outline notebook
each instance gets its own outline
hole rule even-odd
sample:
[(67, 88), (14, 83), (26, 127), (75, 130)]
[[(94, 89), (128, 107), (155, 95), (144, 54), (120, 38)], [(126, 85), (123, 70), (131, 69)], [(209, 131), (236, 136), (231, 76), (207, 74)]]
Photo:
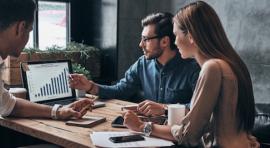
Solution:
[(27, 98), (32, 102), (50, 105), (59, 104), (65, 105), (70, 103), (76, 100), (76, 94), (74, 89), (69, 88), (68, 79), (69, 74), (72, 73), (72, 68), (70, 60), (58, 60), (54, 61), (42, 61), (26, 62), (22, 62), (20, 67), (21, 69), (22, 78), (24, 87), (27, 89)]
[(74, 120), (70, 120), (66, 122), (66, 125), (76, 126), (83, 127), (92, 127), (101, 123), (102, 123), (106, 121), (106, 118), (105, 117), (89, 116), (84, 116), (83, 118)]

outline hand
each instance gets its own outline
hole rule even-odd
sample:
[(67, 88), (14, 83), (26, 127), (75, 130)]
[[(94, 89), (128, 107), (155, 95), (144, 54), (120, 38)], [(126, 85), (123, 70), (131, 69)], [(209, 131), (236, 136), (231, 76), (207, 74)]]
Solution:
[(142, 132), (144, 126), (144, 122), (141, 121), (136, 114), (132, 111), (127, 111), (126, 113), (125, 111), (124, 118), (124, 125), (128, 127), (130, 129), (135, 131)]
[(87, 91), (93, 87), (93, 83), (90, 82), (92, 81), (90, 81), (82, 74), (70, 74), (69, 79), (69, 84), (70, 88), (83, 90)]
[(165, 105), (161, 104), (148, 100), (146, 100), (144, 101), (140, 103), (139, 102), (138, 108), (138, 112), (146, 116), (159, 116), (164, 114), (165, 112), (164, 106)]
[(83, 99), (76, 101), (68, 105), (64, 106), (58, 110), (57, 117), (60, 119), (65, 119), (74, 118), (76, 119), (80, 118), (86, 114), (88, 109), (92, 109), (92, 105), (94, 105), (94, 102), (89, 99)]

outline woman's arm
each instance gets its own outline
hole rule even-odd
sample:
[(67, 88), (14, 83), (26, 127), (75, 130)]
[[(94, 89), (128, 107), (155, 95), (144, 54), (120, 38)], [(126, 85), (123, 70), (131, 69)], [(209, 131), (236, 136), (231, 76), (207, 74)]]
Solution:
[(171, 126), (162, 125), (154, 124), (153, 123), (152, 130), (152, 134), (150, 134), (156, 137), (158, 137), (172, 141), (176, 141), (172, 134), (171, 133)]
[(210, 60), (203, 65), (192, 99), (191, 105), (191, 109), (185, 117), (180, 125), (176, 125), (172, 126), (172, 130), (171, 131), (173, 135), (178, 142), (185, 145), (192, 146), (197, 145), (202, 136), (205, 132), (215, 107), (218, 100), (218, 97), (220, 93), (222, 76), (222, 71), (218, 63), (213, 60)]
[[(124, 116), (124, 125), (126, 125), (129, 129), (140, 132), (143, 132), (144, 127), (146, 123), (141, 121), (137, 115), (132, 111), (127, 111)], [(173, 141), (174, 139), (170, 131), (171, 131), (171, 127), (169, 126), (153, 124), (152, 127), (152, 131), (151, 136), (154, 136), (166, 139)]]

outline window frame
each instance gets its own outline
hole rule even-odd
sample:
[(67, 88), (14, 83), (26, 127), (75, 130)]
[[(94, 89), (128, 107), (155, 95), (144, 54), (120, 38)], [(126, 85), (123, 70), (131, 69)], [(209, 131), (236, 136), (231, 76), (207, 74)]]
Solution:
[(71, 0), (35, 0), (37, 6), (37, 10), (36, 10), (34, 15), (33, 30), (33, 42), (32, 46), (35, 48), (39, 48), (39, 23), (39, 16), (38, 18), (39, 12), (39, 2), (62, 2), (66, 3), (66, 14), (67, 12), (66, 21), (66, 45), (71, 42), (71, 12), (70, 14), (71, 6)]

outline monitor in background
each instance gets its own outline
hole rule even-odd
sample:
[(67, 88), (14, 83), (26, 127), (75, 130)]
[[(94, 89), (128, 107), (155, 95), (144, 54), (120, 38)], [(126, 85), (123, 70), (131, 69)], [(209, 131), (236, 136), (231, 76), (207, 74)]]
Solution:
[(68, 78), (69, 74), (72, 73), (71, 61), (69, 60), (59, 60), (55, 61), (45, 61), (31, 62), (27, 62), (21, 63), (21, 69), (24, 87), (28, 90), (27, 97), (32, 102), (43, 103), (48, 104), (47, 102), (70, 99), (74, 100), (76, 99), (76, 95), (74, 90), (70, 88), (69, 89)]

